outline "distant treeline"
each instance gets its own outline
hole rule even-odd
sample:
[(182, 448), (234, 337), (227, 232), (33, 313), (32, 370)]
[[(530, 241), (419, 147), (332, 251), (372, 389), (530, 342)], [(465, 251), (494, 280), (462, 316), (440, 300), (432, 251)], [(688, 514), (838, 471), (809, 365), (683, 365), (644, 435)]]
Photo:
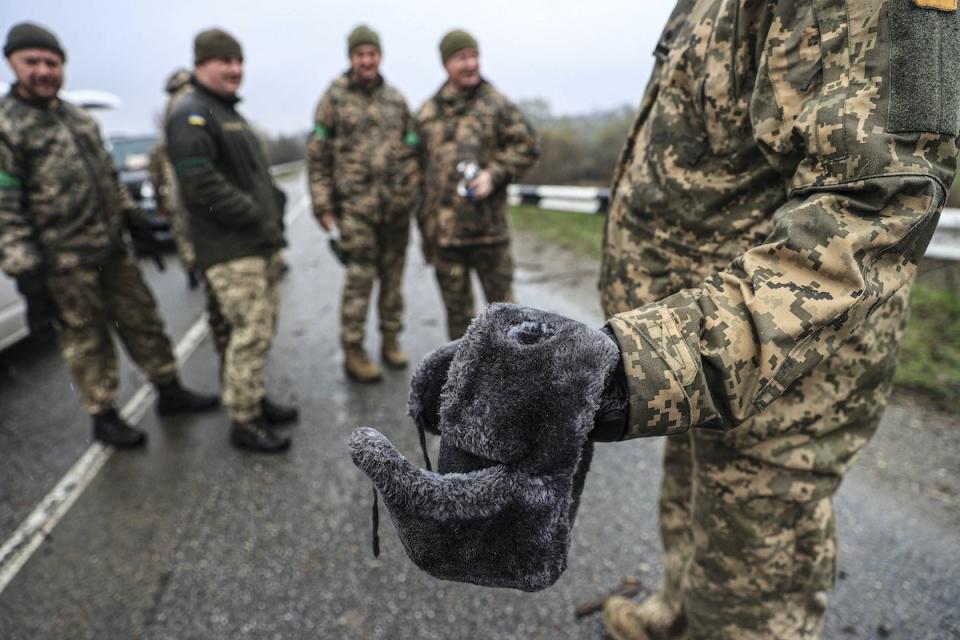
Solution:
[(617, 162), (635, 115), (635, 108), (628, 106), (586, 114), (567, 116), (554, 115), (547, 101), (541, 99), (522, 100), (518, 104), (536, 128), (541, 142), (541, 159), (521, 180), (526, 184), (537, 184), (609, 186)]
[[(615, 109), (580, 115), (560, 116), (553, 114), (548, 103), (541, 99), (530, 99), (517, 102), (538, 132), (541, 144), (542, 155), (540, 161), (521, 180), (528, 184), (546, 184), (608, 186), (635, 113), (632, 107), (625, 106)], [(280, 164), (304, 159), (308, 132), (265, 137), (264, 141), (270, 164)]]

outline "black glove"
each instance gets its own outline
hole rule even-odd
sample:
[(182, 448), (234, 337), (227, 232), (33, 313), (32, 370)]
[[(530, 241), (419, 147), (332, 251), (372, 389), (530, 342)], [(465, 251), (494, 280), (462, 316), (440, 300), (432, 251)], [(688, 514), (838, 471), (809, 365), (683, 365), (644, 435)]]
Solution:
[(58, 310), (51, 296), (42, 271), (37, 270), (18, 275), (16, 279), (17, 289), (27, 302), (27, 321), (32, 336), (44, 342), (51, 340), (55, 336), (54, 325), (59, 319)]
[[(617, 366), (608, 374), (600, 401), (600, 405), (594, 417), (594, 427), (589, 435), (589, 439), (596, 442), (613, 442), (621, 440), (628, 427), (629, 411), (629, 390), (622, 358), (618, 358)], [(602, 330), (619, 348), (614, 332), (605, 326)]]
[(131, 213), (126, 216), (126, 225), (132, 242), (134, 253), (138, 258), (150, 257), (160, 271), (165, 271), (166, 267), (162, 254), (162, 248), (157, 240), (153, 230), (143, 213)]

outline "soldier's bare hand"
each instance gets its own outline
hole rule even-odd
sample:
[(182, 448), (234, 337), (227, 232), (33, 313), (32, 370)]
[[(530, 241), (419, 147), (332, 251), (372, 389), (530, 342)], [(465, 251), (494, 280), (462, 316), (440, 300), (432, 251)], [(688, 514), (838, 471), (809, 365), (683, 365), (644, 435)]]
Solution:
[(327, 212), (322, 215), (319, 220), (320, 225), (325, 231), (330, 232), (335, 228), (336, 224), (336, 219), (335, 215), (331, 212)]
[(482, 170), (474, 180), (469, 183), (469, 187), (474, 190), (474, 199), (481, 200), (486, 198), (492, 194), (494, 185), (492, 174), (486, 170)]

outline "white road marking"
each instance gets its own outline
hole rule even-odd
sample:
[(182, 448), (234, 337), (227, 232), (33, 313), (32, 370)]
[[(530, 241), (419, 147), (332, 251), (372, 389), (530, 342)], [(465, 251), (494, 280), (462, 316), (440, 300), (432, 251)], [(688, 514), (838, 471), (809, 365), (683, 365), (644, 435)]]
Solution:
[[(49, 492), (0, 549), (0, 594), (4, 590), (100, 471), (114, 451), (113, 447), (94, 442), (53, 489)], [(206, 314), (203, 314), (188, 330), (175, 349), (178, 365), (183, 366), (209, 332)], [(130, 424), (138, 424), (155, 398), (155, 392), (151, 384), (147, 383), (141, 386), (119, 413)], [(305, 194), (287, 216), (287, 223), (291, 225), (309, 206), (309, 194)]]

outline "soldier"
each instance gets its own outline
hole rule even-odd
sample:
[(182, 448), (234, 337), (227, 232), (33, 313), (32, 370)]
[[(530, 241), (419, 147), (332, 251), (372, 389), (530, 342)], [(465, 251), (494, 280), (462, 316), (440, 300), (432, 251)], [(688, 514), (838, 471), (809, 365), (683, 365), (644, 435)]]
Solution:
[(194, 41), (195, 71), (191, 90), (177, 101), (168, 117), (166, 135), (168, 154), (176, 172), (182, 200), (187, 210), (198, 269), (202, 269), (211, 294), (230, 329), (223, 358), (223, 400), (232, 420), (231, 441), (235, 446), (265, 452), (278, 452), (288, 448), (291, 438), (274, 427), (297, 419), (297, 409), (276, 404), (266, 397), (264, 382), (266, 360), (276, 327), (278, 264), (274, 256), (286, 245), (283, 236), (283, 194), (273, 182), (266, 159), (253, 130), (236, 110), (237, 92), (243, 78), (243, 56), (240, 44), (233, 36), (216, 28), (199, 33)]
[(955, 176), (960, 130), (960, 26), (956, 1), (832, 0), (817, 3), (680, 0), (660, 38), (652, 77), (614, 178), (600, 283), (608, 330), (620, 346), (622, 367), (610, 377), (592, 437), (601, 441), (667, 434), (660, 508), (664, 576), (659, 591), (640, 604), (615, 596), (604, 604), (604, 627), (617, 640), (677, 638), (817, 638), (835, 574), (836, 544), (832, 498), (855, 457), (874, 433), (889, 393), (916, 272)]
[(440, 55), (449, 78), (440, 90), (423, 105), (417, 115), (418, 130), (424, 150), (424, 200), (418, 214), (425, 258), (433, 264), (446, 310), (448, 331), (451, 340), (462, 336), (475, 313), (470, 272), (477, 272), (488, 303), (499, 301), (513, 302), (512, 280), (513, 272), (506, 202), (507, 185), (531, 166), (540, 155), (533, 129), (518, 108), (480, 75), (478, 44), (471, 35), (460, 29), (445, 34), (440, 44)]
[[(169, 216), (181, 264), (187, 276), (189, 289), (195, 289), (199, 283), (196, 267), (195, 253), (189, 235), (188, 220), (179, 197), (174, 170), (167, 157), (165, 141), (161, 139), (150, 152), (150, 178), (156, 190), (158, 205)], [(164, 111), (162, 128), (165, 128), (166, 121), (176, 101), (192, 89), (189, 70), (181, 68), (173, 72), (168, 78), (164, 87), (169, 99)]]
[(332, 83), (317, 105), (314, 131), (308, 146), (308, 165), (314, 214), (325, 231), (340, 227), (340, 247), (347, 269), (341, 304), (341, 341), (345, 356), (344, 366), (347, 376), (361, 383), (381, 380), (382, 369), (369, 358), (363, 345), (368, 304), (374, 279), (380, 279), (378, 307), (382, 359), (390, 368), (401, 369), (408, 365), (397, 338), (403, 326), (403, 272), (409, 233), (410, 213), (419, 192), (419, 173), (416, 149), (418, 141), (407, 104), (398, 90), (387, 84), (379, 72), (382, 52), (378, 34), (363, 24), (352, 31), (346, 44), (351, 68)]
[(154, 299), (129, 252), (122, 233), (125, 224), (137, 231), (148, 223), (117, 176), (112, 159), (104, 147), (97, 124), (81, 110), (57, 97), (63, 81), (64, 52), (55, 34), (33, 23), (21, 23), (11, 28), (3, 51), (17, 78), (8, 95), (0, 99), (0, 267), (16, 280), (21, 291), (55, 312), (59, 343), (85, 408), (92, 415), (94, 439), (119, 447), (134, 447), (146, 443), (146, 433), (127, 424), (116, 412), (117, 363), (110, 331), (112, 326), (134, 361), (144, 370), (158, 391), (157, 413), (163, 415), (216, 408), (217, 397), (193, 393), (180, 385), (174, 356)]

